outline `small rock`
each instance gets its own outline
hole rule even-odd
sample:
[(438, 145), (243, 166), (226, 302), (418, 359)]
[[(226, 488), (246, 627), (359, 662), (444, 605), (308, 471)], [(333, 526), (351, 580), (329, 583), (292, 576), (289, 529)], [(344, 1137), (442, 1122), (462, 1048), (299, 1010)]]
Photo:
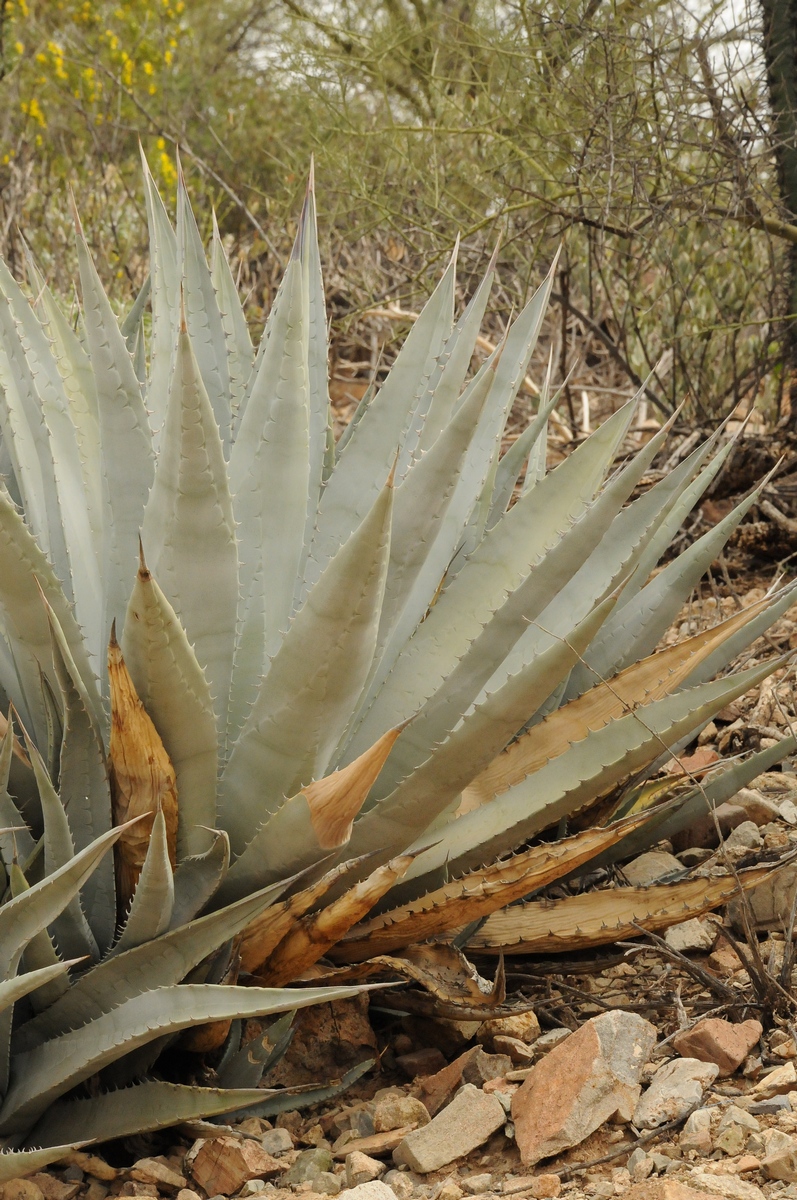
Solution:
[(370, 1182), (380, 1177), (385, 1171), (384, 1164), (373, 1158), (360, 1152), (348, 1153), (345, 1159), (345, 1167), (347, 1188), (351, 1189), (363, 1183)]
[(299, 1138), (301, 1144), (313, 1147), (328, 1147), (329, 1144), (326, 1139), (324, 1130), (320, 1124), (315, 1123), (303, 1131)]
[(717, 933), (716, 926), (711, 922), (694, 918), (676, 925), (670, 926), (665, 933), (665, 940), (668, 946), (673, 950), (680, 953), (707, 952), (711, 950), (716, 940)]
[(672, 1060), (662, 1065), (655, 1074), (649, 1088), (639, 1101), (633, 1115), (633, 1124), (638, 1128), (651, 1129), (685, 1115), (701, 1101), (705, 1090), (716, 1078), (719, 1070), (716, 1064), (701, 1062), (696, 1059), (682, 1058)]
[(762, 837), (757, 824), (751, 820), (746, 820), (734, 828), (725, 840), (725, 848), (731, 850), (743, 849), (747, 850), (759, 848), (762, 843)]
[[(705, 1193), (708, 1192), (725, 1200), (765, 1200), (764, 1193), (755, 1185), (726, 1174), (713, 1174), (707, 1169), (700, 1168), (692, 1172), (688, 1182), (695, 1185), (699, 1190), (697, 1194), (701, 1200), (705, 1200)], [(624, 1200), (635, 1200), (634, 1196), (630, 1195)], [(692, 1200), (692, 1196), (687, 1196), (683, 1200)], [(681, 1200), (676, 1195), (672, 1200)]]
[(713, 853), (712, 849), (705, 847), (690, 846), (679, 851), (676, 856), (685, 868), (691, 868), (701, 864), (711, 857)]
[(623, 1200), (706, 1200), (706, 1191), (696, 1191), (692, 1188), (674, 1180), (663, 1179), (637, 1185), (625, 1193)]
[(745, 1154), (740, 1157), (735, 1164), (737, 1172), (741, 1174), (759, 1170), (761, 1167), (761, 1162), (756, 1156), (749, 1154)]
[(374, 1119), (376, 1108), (375, 1103), (365, 1103), (349, 1109), (349, 1128), (355, 1137), (362, 1138), (372, 1136), (375, 1132)]
[(534, 1066), (511, 1101), (516, 1140), (524, 1165), (530, 1165), (578, 1144), (616, 1114), (629, 1121), (640, 1093), (639, 1078), (657, 1038), (656, 1027), (637, 1015), (618, 1011), (604, 1013), (588, 1021)]
[(467, 1064), (480, 1047), (472, 1047), (442, 1069), (434, 1074), (420, 1080), (415, 1089), (432, 1118), (440, 1110), (463, 1081), (463, 1072)]
[(555, 1198), (559, 1196), (561, 1192), (561, 1181), (558, 1175), (551, 1173), (545, 1173), (537, 1176), (533, 1179), (531, 1188), (527, 1194), (531, 1200), (547, 1200), (547, 1198)]
[(363, 1183), (339, 1193), (348, 1200), (396, 1200), (396, 1193), (385, 1182), (378, 1180)]
[(385, 1132), (404, 1127), (415, 1128), (428, 1124), (431, 1116), (421, 1100), (416, 1097), (404, 1094), (387, 1096), (377, 1102), (373, 1118), (373, 1133)]
[(757, 827), (766, 825), (781, 816), (780, 806), (774, 801), (766, 798), (758, 790), (745, 788), (739, 791), (733, 798), (733, 803), (743, 808), (750, 821), (755, 823)]
[[(27, 1177), (40, 1188), (45, 1200), (73, 1200), (80, 1190), (80, 1181), (73, 1178), (62, 1181), (49, 1173), (38, 1173)], [(80, 1169), (73, 1166), (66, 1169), (70, 1171), (75, 1171)], [(64, 1172), (65, 1177), (68, 1172)]]
[(704, 1157), (708, 1157), (714, 1149), (711, 1133), (711, 1111), (706, 1108), (700, 1108), (690, 1114), (679, 1137), (679, 1145), (683, 1151), (693, 1150)]
[[(154, 1184), (165, 1191), (178, 1191), (186, 1188), (187, 1180), (183, 1175), (179, 1174), (156, 1158), (145, 1158), (137, 1161), (129, 1171), (130, 1178), (141, 1182)], [(56, 1196), (52, 1200), (59, 1200)], [(45, 1200), (50, 1200), (49, 1196)]]
[(258, 1117), (250, 1117), (235, 1123), (235, 1128), (242, 1133), (259, 1138), (264, 1133), (273, 1128), (271, 1122), (266, 1119)]
[(761, 1115), (776, 1115), (791, 1108), (789, 1097), (787, 1094), (779, 1094), (763, 1100), (754, 1100), (747, 1105), (747, 1111), (752, 1114)]
[(662, 851), (647, 851), (622, 867), (623, 872), (630, 885), (638, 887), (646, 886), (661, 881), (670, 877), (675, 878), (683, 874), (684, 868), (680, 861), (672, 854)]
[(730, 1105), (725, 1111), (719, 1123), (718, 1129), (721, 1130), (731, 1125), (735, 1125), (739, 1126), (748, 1132), (759, 1132), (761, 1128), (760, 1122), (757, 1119), (750, 1111), (741, 1108), (736, 1105)]
[(573, 1031), (565, 1027), (557, 1027), (548, 1031), (535, 1040), (532, 1047), (536, 1058), (540, 1058), (547, 1054), (553, 1049), (571, 1036)]
[(158, 1198), (159, 1194), (157, 1186), (153, 1184), (144, 1183), (139, 1181), (128, 1180), (123, 1183), (118, 1195), (125, 1197), (147, 1197)]
[(69, 1165), (62, 1171), (62, 1178), (65, 1183), (82, 1183), (84, 1179), (84, 1173), (82, 1169), (75, 1165)]
[(315, 1177), (323, 1172), (331, 1172), (333, 1165), (332, 1153), (326, 1148), (314, 1148), (300, 1152), (294, 1163), (283, 1175), (281, 1181), (283, 1186), (298, 1184), (308, 1181), (314, 1181)]
[(274, 1157), (279, 1157), (288, 1151), (293, 1149), (293, 1139), (289, 1130), (282, 1128), (274, 1128), (263, 1133), (260, 1139), (260, 1143), (262, 1147), (266, 1152)]
[(391, 1169), (384, 1175), (384, 1182), (390, 1186), (398, 1200), (409, 1200), (418, 1186), (422, 1186), (422, 1179), (410, 1171), (400, 1171), (396, 1169)]
[(265, 1190), (266, 1184), (264, 1179), (255, 1179), (247, 1181), (239, 1191), (238, 1196), (242, 1198), (254, 1196)]
[(407, 1134), (393, 1153), (396, 1164), (405, 1164), (415, 1171), (425, 1174), (438, 1169), (467, 1154), (484, 1142), (506, 1122), (505, 1111), (495, 1096), (486, 1095), (472, 1084), (464, 1084), (449, 1105), (426, 1125)]
[(176, 1200), (200, 1200), (199, 1194), (191, 1189), (182, 1189), (177, 1193)]
[(742, 1153), (750, 1134), (737, 1124), (730, 1124), (718, 1132), (714, 1147), (730, 1157), (734, 1157)]
[(441, 1051), (433, 1047), (425, 1047), (397, 1057), (396, 1062), (400, 1069), (411, 1079), (421, 1076), (427, 1076), (437, 1073), (446, 1066), (446, 1061)]
[(502, 1185), (502, 1192), (506, 1197), (521, 1193), (532, 1200), (540, 1200), (547, 1197), (559, 1197), (561, 1190), (561, 1181), (558, 1175), (551, 1173), (545, 1173), (534, 1176), (528, 1176), (506, 1179)]
[(282, 1170), (282, 1165), (253, 1140), (244, 1140), (228, 1136), (202, 1142), (191, 1164), (191, 1172), (195, 1181), (211, 1196), (219, 1194), (229, 1196), (238, 1192), (246, 1181), (256, 1178), (265, 1178)]
[(512, 1060), (508, 1055), (498, 1054), (487, 1054), (479, 1045), (468, 1059), (463, 1068), (462, 1075), (463, 1082), (473, 1084), (478, 1087), (492, 1079), (502, 1077), (512, 1068)]
[(797, 1182), (797, 1142), (795, 1138), (778, 1129), (773, 1128), (765, 1131), (762, 1135), (764, 1146), (764, 1153), (761, 1160), (764, 1173), (767, 1178), (773, 1180), (782, 1180), (790, 1183)]
[(628, 1158), (627, 1167), (633, 1182), (642, 1182), (648, 1178), (653, 1172), (653, 1163), (652, 1159), (641, 1147), (637, 1147)]
[(493, 1176), (489, 1173), (482, 1173), (468, 1176), (460, 1181), (463, 1191), (470, 1195), (480, 1195), (486, 1193), (491, 1189), (493, 1181)]
[(489, 1020), (482, 1023), (477, 1035), (478, 1041), (494, 1050), (493, 1039), (498, 1036), (515, 1038), (524, 1043), (529, 1044), (535, 1041), (540, 1035), (540, 1026), (536, 1014), (530, 1010), (526, 1012), (506, 1017)]
[(722, 939), (718, 946), (708, 957), (708, 966), (719, 975), (725, 976), (730, 975), (743, 967), (743, 963), (730, 944)]
[(715, 1063), (718, 1067), (720, 1077), (729, 1076), (735, 1072), (759, 1040), (763, 1032), (761, 1023), (755, 1019), (736, 1024), (720, 1018), (710, 1018), (698, 1022), (690, 1029), (679, 1033), (673, 1040), (673, 1046), (679, 1055), (697, 1059), (703, 1062)]
[[(108, 1185), (96, 1179), (92, 1179), (83, 1196), (83, 1200), (105, 1200), (109, 1192)], [(198, 1194), (192, 1193), (190, 1195), (196, 1195), (199, 1200)], [(178, 1192), (178, 1196), (182, 1194)]]
[[(789, 913), (797, 884), (797, 863), (791, 863), (782, 867), (770, 877), (747, 892), (746, 896), (751, 908), (755, 929), (781, 930), (783, 926), (783, 913)], [(727, 911), (734, 929), (744, 933), (744, 924), (741, 914), (740, 902), (736, 899), (729, 903)]]
[(284, 1128), (291, 1132), (294, 1137), (298, 1136), (304, 1124), (303, 1118), (299, 1112), (294, 1110), (279, 1114), (274, 1122), (275, 1128)]
[(782, 819), (791, 825), (797, 824), (797, 807), (792, 800), (788, 800), (783, 801), (777, 806)]
[(435, 1200), (461, 1200), (464, 1194), (462, 1188), (452, 1179), (447, 1179), (440, 1187), (437, 1191), (433, 1193)]
[(506, 1035), (496, 1035), (492, 1041), (492, 1046), (497, 1055), (502, 1056), (508, 1055), (513, 1065), (530, 1065), (534, 1062), (535, 1056), (532, 1046), (516, 1038)]
[(393, 1151), (411, 1130), (405, 1127), (373, 1135), (370, 1137), (352, 1140), (343, 1140), (347, 1137), (346, 1133), (334, 1144), (333, 1153), (336, 1159), (345, 1159), (349, 1153), (359, 1152), (369, 1156), (378, 1157)]
[(797, 1072), (794, 1061), (790, 1060), (761, 1078), (752, 1088), (748, 1094), (752, 1100), (762, 1100), (769, 1099), (777, 1095), (782, 1095), (797, 1087)]
[(326, 1195), (336, 1195), (340, 1193), (342, 1185), (339, 1176), (330, 1171), (323, 1171), (314, 1176), (309, 1182), (315, 1192)]
[(3, 1200), (43, 1200), (43, 1194), (38, 1185), (29, 1179), (23, 1179), (9, 1180), (1, 1185)]

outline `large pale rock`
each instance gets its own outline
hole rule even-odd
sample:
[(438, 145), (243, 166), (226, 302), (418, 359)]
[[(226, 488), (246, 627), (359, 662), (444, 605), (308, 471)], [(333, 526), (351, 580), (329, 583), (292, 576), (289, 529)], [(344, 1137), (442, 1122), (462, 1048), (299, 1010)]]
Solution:
[(518, 1147), (524, 1164), (530, 1165), (580, 1143), (606, 1121), (617, 1114), (628, 1121), (639, 1097), (641, 1072), (656, 1041), (656, 1029), (652, 1024), (635, 1014), (613, 1011), (593, 1018), (548, 1053), (529, 1073), (522, 1086), (512, 1097), (512, 1115)]
[(465, 1156), (482, 1144), (506, 1123), (506, 1115), (500, 1101), (493, 1095), (487, 1095), (471, 1084), (465, 1084), (448, 1106), (426, 1125), (407, 1134), (392, 1154), (396, 1164), (409, 1166), (413, 1171), (424, 1174), (437, 1170), (458, 1158)]
[(710, 1018), (697, 1022), (692, 1028), (679, 1033), (673, 1040), (674, 1049), (683, 1057), (694, 1058), (704, 1062), (714, 1062), (718, 1067), (720, 1077), (729, 1076), (736, 1071), (762, 1036), (762, 1024), (756, 1020), (750, 1020), (737, 1024), (718, 1018)]
[(718, 1075), (719, 1069), (715, 1063), (708, 1063), (689, 1058), (673, 1059), (662, 1065), (655, 1074), (648, 1089), (637, 1103), (633, 1116), (633, 1124), (638, 1128), (652, 1129), (683, 1116), (699, 1104), (706, 1089)]

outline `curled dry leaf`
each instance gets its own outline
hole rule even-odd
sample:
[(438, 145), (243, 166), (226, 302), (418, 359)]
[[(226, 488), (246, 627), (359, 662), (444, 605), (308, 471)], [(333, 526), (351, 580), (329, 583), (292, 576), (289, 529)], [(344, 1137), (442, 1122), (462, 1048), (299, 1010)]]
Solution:
[(109, 761), (114, 824), (119, 825), (134, 818), (149, 815), (149, 819), (140, 821), (119, 839), (116, 849), (116, 866), (119, 908), (124, 912), (134, 891), (146, 854), (155, 814), (160, 809), (163, 813), (166, 826), (168, 851), (171, 864), (175, 865), (178, 813), (175, 773), (162, 742), (135, 689), (116, 639), (114, 626), (111, 635), (108, 653), (108, 665), (111, 706), (111, 727)]
[(318, 913), (311, 914), (296, 922), (282, 942), (278, 944), (258, 973), (258, 984), (277, 987), (297, 978), (320, 958), (358, 921), (373, 907), (405, 873), (414, 859), (414, 854), (405, 854), (397, 857), (373, 871), (366, 879), (355, 884), (340, 897)]

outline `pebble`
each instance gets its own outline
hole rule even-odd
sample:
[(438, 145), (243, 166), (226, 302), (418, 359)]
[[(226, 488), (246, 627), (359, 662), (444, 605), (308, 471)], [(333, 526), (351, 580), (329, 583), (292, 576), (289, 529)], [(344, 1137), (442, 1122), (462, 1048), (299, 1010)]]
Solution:
[(404, 1127), (415, 1128), (428, 1124), (431, 1118), (427, 1109), (419, 1098), (409, 1095), (389, 1095), (377, 1102), (373, 1117), (373, 1133), (387, 1132)]
[(716, 926), (711, 922), (694, 918), (676, 925), (670, 926), (665, 932), (665, 940), (670, 949), (682, 953), (708, 952), (712, 949), (717, 936)]
[(636, 1182), (642, 1182), (648, 1178), (653, 1172), (654, 1166), (652, 1158), (646, 1153), (642, 1147), (637, 1147), (628, 1158), (627, 1168), (633, 1181)]
[(363, 1183), (370, 1182), (380, 1177), (385, 1171), (384, 1164), (373, 1158), (360, 1152), (348, 1153), (345, 1159), (345, 1168), (347, 1187), (351, 1189)]
[(797, 1141), (786, 1133), (778, 1129), (768, 1129), (762, 1135), (764, 1151), (761, 1161), (764, 1173), (769, 1180), (782, 1180), (789, 1183), (797, 1182)]
[(460, 1181), (462, 1189), (469, 1195), (480, 1195), (490, 1191), (493, 1183), (493, 1176), (489, 1173), (469, 1175)]
[(396, 1195), (390, 1187), (384, 1181), (374, 1180), (343, 1191), (339, 1194), (347, 1200), (396, 1200)]
[(292, 1166), (282, 1175), (281, 1183), (285, 1186), (311, 1181), (319, 1174), (332, 1171), (333, 1159), (331, 1152), (323, 1148), (314, 1148), (300, 1152)]
[(275, 1157), (279, 1157), (283, 1154), (293, 1149), (293, 1139), (288, 1129), (281, 1128), (276, 1128), (264, 1132), (260, 1139), (260, 1143), (263, 1149), (269, 1154)]
[(707, 1108), (699, 1108), (690, 1114), (679, 1137), (679, 1145), (684, 1151), (693, 1150), (705, 1157), (709, 1156), (714, 1148), (711, 1132), (711, 1110)]
[(734, 828), (725, 839), (725, 848), (729, 850), (742, 849), (746, 850), (759, 848), (762, 843), (761, 833), (757, 824), (752, 820), (746, 820)]

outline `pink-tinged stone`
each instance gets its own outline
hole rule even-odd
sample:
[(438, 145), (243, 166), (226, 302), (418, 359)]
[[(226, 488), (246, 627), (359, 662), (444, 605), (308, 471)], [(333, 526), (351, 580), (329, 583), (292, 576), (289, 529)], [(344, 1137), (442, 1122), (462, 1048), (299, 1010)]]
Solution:
[(630, 1120), (641, 1091), (639, 1083), (641, 1072), (656, 1042), (657, 1034), (653, 1024), (634, 1014), (614, 1010), (593, 1018), (554, 1049), (533, 1068), (512, 1100), (512, 1114), (517, 1142), (523, 1164), (530, 1165), (579, 1144), (609, 1119), (617, 1115), (624, 1120)]
[(715, 1063), (719, 1068), (720, 1077), (729, 1076), (737, 1070), (762, 1036), (762, 1024), (756, 1020), (750, 1020), (737, 1024), (718, 1018), (709, 1018), (699, 1022), (690, 1029), (678, 1034), (673, 1040), (674, 1049), (683, 1057), (695, 1058), (703, 1062)]

